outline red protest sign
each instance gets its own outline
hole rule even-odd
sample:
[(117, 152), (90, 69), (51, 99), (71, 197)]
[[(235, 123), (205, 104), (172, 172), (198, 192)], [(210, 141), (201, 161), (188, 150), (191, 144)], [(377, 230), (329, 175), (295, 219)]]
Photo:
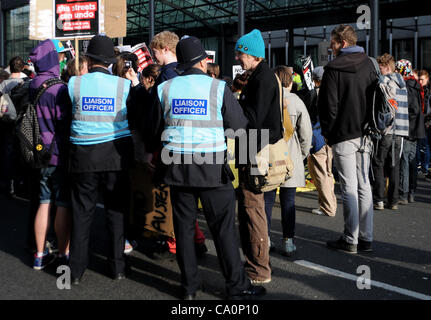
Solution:
[(99, 0), (53, 0), (55, 13), (54, 16), (54, 38), (66, 38), (89, 37), (99, 34), (99, 9), (100, 7)]

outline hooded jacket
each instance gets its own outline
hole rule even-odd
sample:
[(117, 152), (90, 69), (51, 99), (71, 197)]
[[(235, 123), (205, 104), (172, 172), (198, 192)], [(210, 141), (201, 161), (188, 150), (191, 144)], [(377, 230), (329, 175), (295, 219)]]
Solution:
[(406, 84), (407, 90), (408, 103), (409, 125), (409, 139), (413, 140), (425, 138), (424, 114), (423, 113), (423, 103), (421, 95), (422, 88), (419, 82), (412, 77), (404, 79)]
[(328, 144), (330, 145), (364, 136), (365, 125), (371, 120), (372, 114), (372, 106), (373, 94), (377, 78), (376, 72), (372, 62), (367, 55), (363, 52), (363, 48), (355, 46), (346, 48), (341, 50), (340, 55), (326, 65), (321, 84), (318, 101), (318, 110), (322, 131), (322, 135), (328, 140)]
[[(52, 151), (52, 157), (49, 165), (58, 166), (64, 164), (67, 157), (67, 151), (70, 123), (71, 102), (68, 93), (67, 86), (63, 84), (57, 84), (49, 88), (40, 98), (36, 106), (36, 110), (39, 123), (41, 137), (42, 141), (47, 149)], [(30, 58), (34, 65), (37, 75), (32, 81), (29, 89), (30, 99), (34, 99), (40, 86), (45, 81), (52, 78), (59, 78), (60, 72), (58, 54), (52, 41), (46, 40), (37, 45), (30, 54)], [(52, 142), (54, 144), (50, 150)]]

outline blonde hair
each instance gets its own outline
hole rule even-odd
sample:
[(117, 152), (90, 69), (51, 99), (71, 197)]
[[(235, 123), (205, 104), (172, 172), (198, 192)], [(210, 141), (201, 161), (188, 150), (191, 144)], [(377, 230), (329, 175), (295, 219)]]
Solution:
[(381, 56), (380, 56), (376, 59), (379, 65), (386, 66), (384, 67), (388, 66), (390, 68), (391, 72), (395, 72), (395, 60), (393, 56), (387, 53), (386, 53)]
[(163, 31), (155, 35), (151, 41), (150, 46), (151, 49), (163, 49), (166, 47), (168, 47), (170, 51), (176, 54), (176, 46), (179, 41), (179, 37), (173, 32), (167, 31)]

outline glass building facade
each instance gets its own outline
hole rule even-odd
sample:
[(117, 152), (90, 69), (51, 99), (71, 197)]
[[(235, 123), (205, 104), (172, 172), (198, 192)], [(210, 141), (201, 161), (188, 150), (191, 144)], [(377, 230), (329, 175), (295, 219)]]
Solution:
[(28, 26), (29, 20), (29, 5), (10, 10), (5, 12), (4, 19), (4, 28), (5, 26), (4, 34), (5, 38), (4, 45), (5, 57), (4, 61), (6, 65), (13, 56), (22, 56), (25, 60), (29, 58), (29, 54), (32, 49), (37, 43), (37, 41), (27, 39), (29, 36), (29, 30)]

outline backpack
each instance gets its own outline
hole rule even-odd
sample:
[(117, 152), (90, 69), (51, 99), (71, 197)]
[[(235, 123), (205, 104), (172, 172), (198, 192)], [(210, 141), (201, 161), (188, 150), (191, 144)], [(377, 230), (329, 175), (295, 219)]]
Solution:
[(13, 123), (16, 119), (19, 112), (19, 107), (17, 110), (17, 106), (19, 106), (19, 101), (21, 97), (21, 88), (26, 86), (28, 91), (28, 85), (29, 81), (27, 81), (28, 78), (23, 79), (15, 79), (21, 82), (14, 82), (7, 85), (3, 89), (3, 93), (0, 93), (0, 118), (2, 122), (8, 122)]
[(373, 64), (374, 65), (377, 77), (377, 82), (374, 91), (373, 98), (372, 117), (371, 122), (367, 124), (365, 130), (366, 134), (377, 140), (379, 140), (393, 128), (398, 104), (396, 98), (396, 92), (397, 84), (393, 81), (381, 74), (379, 66), (375, 58), (369, 57)]
[[(37, 93), (35, 98), (31, 103), (30, 98), (23, 102), (22, 111), (18, 116), (16, 122), (16, 132), (19, 142), (22, 156), (25, 162), (34, 168), (43, 168), (48, 166), (52, 156), (52, 149), (54, 144), (53, 142), (48, 150), (43, 143), (40, 134), (40, 130), (36, 110), (36, 106), (40, 98), (45, 92), (50, 87), (57, 84), (65, 84), (62, 80), (55, 78), (51, 78), (42, 83), (42, 85), (37, 89)], [(54, 134), (53, 140), (54, 142), (55, 135)]]

